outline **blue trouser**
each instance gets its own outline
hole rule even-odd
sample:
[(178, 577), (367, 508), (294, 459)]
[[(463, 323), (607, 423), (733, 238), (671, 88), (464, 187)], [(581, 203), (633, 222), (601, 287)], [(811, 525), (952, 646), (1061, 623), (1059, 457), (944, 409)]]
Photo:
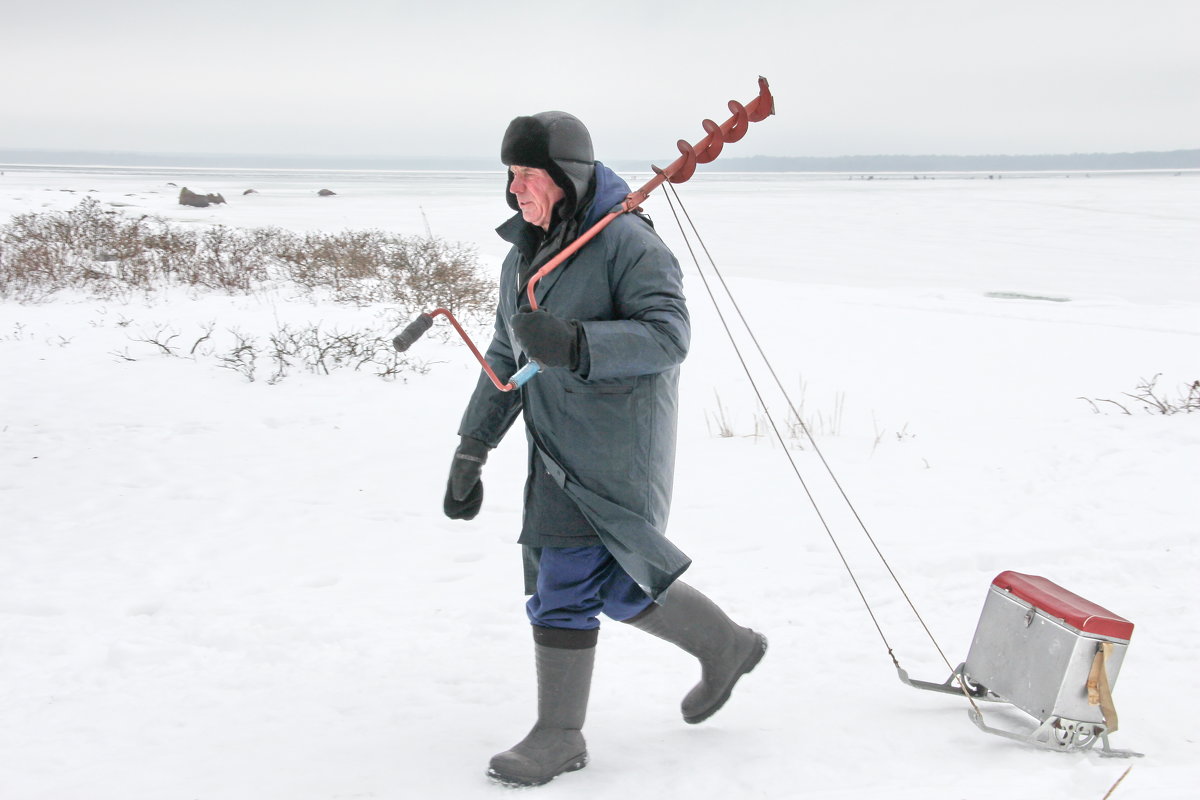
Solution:
[(541, 547), (538, 558), (539, 565), (536, 590), (525, 605), (531, 624), (545, 627), (584, 630), (597, 629), (600, 624), (598, 616), (601, 612), (617, 621), (630, 619), (648, 607), (653, 601), (633, 580), (602, 545), (581, 547)]

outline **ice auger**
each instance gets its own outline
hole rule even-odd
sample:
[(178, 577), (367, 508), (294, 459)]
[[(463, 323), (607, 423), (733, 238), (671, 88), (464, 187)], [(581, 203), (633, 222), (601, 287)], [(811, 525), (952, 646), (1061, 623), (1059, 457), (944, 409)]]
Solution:
[[(652, 191), (664, 182), (682, 183), (692, 178), (698, 164), (710, 163), (719, 156), (725, 144), (739, 141), (747, 133), (750, 123), (762, 121), (774, 113), (774, 101), (766, 79), (759, 76), (759, 94), (747, 104), (729, 100), (730, 117), (720, 124), (706, 118), (701, 124), (707, 134), (694, 145), (680, 139), (676, 144), (681, 155), (666, 168), (651, 167), (655, 176), (640, 188), (628, 194), (623, 202), (615, 207), (539, 269), (529, 280), (526, 290), (530, 308), (535, 311), (538, 307), (534, 292), (537, 283), (580, 249), (620, 215), (638, 209)], [(515, 373), (507, 383), (501, 381), (449, 309), (438, 308), (422, 314), (392, 340), (396, 351), (404, 352), (433, 325), (435, 316), (445, 316), (468, 346), (496, 388), (504, 392), (511, 391), (523, 385), (542, 369), (536, 361), (530, 361)]]

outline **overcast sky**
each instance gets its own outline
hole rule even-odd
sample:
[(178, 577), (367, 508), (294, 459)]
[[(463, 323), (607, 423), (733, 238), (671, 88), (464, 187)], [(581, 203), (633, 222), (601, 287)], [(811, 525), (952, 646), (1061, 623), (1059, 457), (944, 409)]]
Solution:
[(760, 73), (771, 81), (778, 113), (736, 146), (736, 155), (971, 154), (1168, 150), (1200, 147), (1200, 0), (609, 0), (602, 2), (504, 0), (210, 0), (188, 3), (135, 0), (0, 0), (0, 147), (137, 151), (465, 157), (492, 157), (510, 118), (552, 108), (570, 111), (589, 124), (600, 159), (673, 159), (675, 140), (702, 138), (701, 118), (728, 118), (727, 101), (754, 98)]

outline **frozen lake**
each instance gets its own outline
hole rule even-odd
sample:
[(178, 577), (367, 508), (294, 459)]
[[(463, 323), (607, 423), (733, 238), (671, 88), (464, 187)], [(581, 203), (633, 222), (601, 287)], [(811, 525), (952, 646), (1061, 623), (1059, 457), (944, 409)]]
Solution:
[[(900, 661), (914, 678), (941, 681), (948, 673), (804, 440), (774, 443), (659, 191), (646, 205), (684, 263), (694, 337), (681, 379), (679, 452), (669, 536), (696, 561), (685, 578), (771, 640), (768, 655), (719, 715), (699, 727), (682, 724), (677, 703), (699, 672), (690, 658), (625, 626), (604, 622), (586, 731), (592, 763), (538, 791), (550, 797), (861, 798), (904, 800), (1057, 796), (1101, 799), (1131, 765), (1113, 800), (1194, 797), (1200, 754), (1185, 708), (1200, 644), (1194, 585), (1200, 566), (1200, 499), (1195, 492), (1200, 414), (1151, 415), (1126, 393), (1158, 374), (1157, 392), (1172, 399), (1200, 375), (1200, 174), (948, 176), (703, 175), (680, 187), (688, 209), (838, 477), (953, 663), (965, 658), (988, 584), (1003, 569), (1044, 576), (1136, 623), (1114, 698), (1122, 719), (1112, 745), (1148, 754), (1132, 762), (1041, 750), (977, 731), (962, 699), (904, 688), (783, 454), (790, 454), (858, 576)], [(441, 501), (459, 417), (479, 370), (459, 341), (429, 335), (414, 348), (430, 369), (392, 382), (346, 368), (327, 375), (299, 370), (273, 385), (221, 367), (235, 330), (263, 341), (285, 322), (375, 332), (386, 309), (322, 303), (280, 286), (243, 295), (180, 289), (101, 299), (74, 291), (32, 305), (0, 300), (0, 796), (26, 800), (499, 798), (483, 774), (489, 756), (513, 744), (532, 722), (533, 672), (516, 549), (526, 457), (520, 422), (488, 460), (483, 512), (469, 525), (443, 518)], [(491, 229), (507, 216), (501, 172), (472, 174), (0, 168), (0, 215), (72, 207), (87, 195), (121, 214), (156, 214), (185, 224), (323, 230), (374, 228), (474, 242), (489, 269), (505, 251)], [(175, 202), (181, 186), (225, 195), (228, 205), (192, 210)], [(162, 330), (194, 343), (208, 329), (213, 337), (169, 356), (146, 340)], [(1031, 718), (995, 703), (982, 711), (993, 726), (1017, 730)]]

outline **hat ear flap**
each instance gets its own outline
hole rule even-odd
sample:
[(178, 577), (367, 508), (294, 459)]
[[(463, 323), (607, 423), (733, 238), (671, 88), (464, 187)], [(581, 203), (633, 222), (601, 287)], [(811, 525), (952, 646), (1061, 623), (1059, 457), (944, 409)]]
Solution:
[(573, 214), (577, 206), (578, 200), (575, 184), (558, 163), (553, 161), (545, 168), (556, 185), (562, 190), (564, 198), (560, 212), (564, 217)]
[(511, 187), (514, 175), (511, 170), (507, 170), (507, 177), (505, 195), (507, 203), (514, 211), (520, 210), (519, 204), (515, 196), (512, 192)]

